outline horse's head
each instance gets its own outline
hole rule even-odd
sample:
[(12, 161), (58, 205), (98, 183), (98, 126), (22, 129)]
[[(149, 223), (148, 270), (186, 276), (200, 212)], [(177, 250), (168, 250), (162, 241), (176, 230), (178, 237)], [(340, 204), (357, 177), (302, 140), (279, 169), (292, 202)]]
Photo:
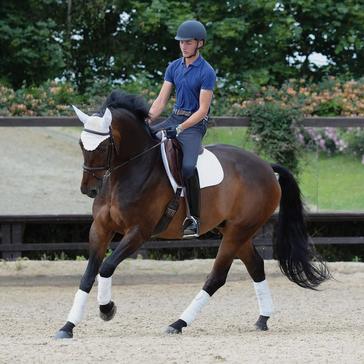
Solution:
[(89, 116), (74, 106), (73, 107), (78, 117), (84, 126), (79, 143), (82, 150), (84, 159), (83, 170), (83, 177), (81, 183), (81, 192), (92, 198), (96, 197), (101, 188), (104, 175), (110, 166), (114, 145), (111, 127), (112, 115), (109, 109), (107, 107), (103, 116), (99, 116), (95, 115)]
[[(122, 165), (126, 165), (133, 160), (150, 146), (155, 144), (145, 120), (148, 115), (148, 106), (142, 98), (138, 96), (127, 94), (121, 91), (116, 90), (109, 95), (98, 113), (91, 116), (89, 116), (73, 106), (78, 117), (84, 125), (80, 140), (80, 144), (84, 157), (83, 176), (81, 184), (81, 192), (93, 198), (97, 195), (101, 188), (104, 175), (108, 172), (109, 177), (111, 172), (116, 170), (120, 172)], [(145, 167), (142, 163), (140, 158), (137, 162), (144, 171)], [(110, 109), (114, 111), (112, 116)]]

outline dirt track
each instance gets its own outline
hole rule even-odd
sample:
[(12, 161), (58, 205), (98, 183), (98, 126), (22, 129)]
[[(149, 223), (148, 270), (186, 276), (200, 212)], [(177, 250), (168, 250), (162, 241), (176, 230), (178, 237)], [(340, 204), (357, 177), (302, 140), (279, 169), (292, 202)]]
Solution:
[(1, 192), (0, 209), (0, 215), (19, 214), (59, 214), (90, 213), (93, 200), (81, 194), (79, 189), (82, 175), (82, 164), (83, 160), (81, 151), (78, 145), (80, 130), (76, 128), (44, 128), (40, 127), (28, 128), (5, 128), (0, 128), (0, 166), (1, 170), (0, 187)]
[[(212, 260), (177, 262), (134, 261), (128, 260), (121, 265), (114, 278), (113, 298), (118, 307), (118, 313), (112, 322), (104, 322), (98, 319), (95, 289), (91, 293), (85, 320), (75, 329), (75, 338), (71, 340), (55, 341), (52, 336), (62, 326), (71, 306), (85, 262), (34, 262), (28, 261), (0, 262), (0, 363), (150, 363), (342, 363), (364, 363), (364, 263), (336, 263), (330, 265), (336, 279), (325, 284), (322, 292), (311, 292), (295, 286), (282, 276), (274, 262), (266, 262), (268, 277), (276, 309), (275, 315), (269, 320), (270, 332), (254, 332), (253, 325), (258, 315), (258, 309), (251, 281), (239, 262), (235, 262), (226, 285), (217, 293), (192, 326), (179, 336), (167, 336), (163, 334), (164, 327), (176, 319), (200, 289), (212, 265)], [(1, 191), (0, 214), (90, 213), (92, 201), (79, 193), (82, 158), (77, 143), (79, 131), (48, 128), (2, 128), (0, 135), (1, 170), (0, 187)]]
[(75, 330), (75, 338), (71, 340), (56, 341), (51, 337), (63, 323), (71, 306), (80, 276), (84, 269), (86, 262), (33, 262), (25, 261), (0, 263), (0, 363), (146, 363), (364, 363), (364, 263), (332, 263), (330, 267), (336, 279), (324, 284), (320, 293), (302, 289), (294, 285), (281, 275), (274, 262), (266, 262), (268, 277), (276, 309), (275, 315), (269, 320), (270, 330), (262, 333), (254, 331), (253, 324), (258, 314), (257, 304), (251, 282), (245, 270), (238, 261), (234, 262), (228, 283), (217, 293), (192, 326), (185, 330), (184, 335), (168, 336), (163, 334), (164, 327), (178, 317), (199, 290), (212, 265), (212, 261), (159, 262), (144, 260), (128, 260), (119, 267), (114, 280), (113, 298), (118, 307), (118, 312), (113, 321), (103, 322), (97, 317), (96, 289), (91, 292), (85, 319)]

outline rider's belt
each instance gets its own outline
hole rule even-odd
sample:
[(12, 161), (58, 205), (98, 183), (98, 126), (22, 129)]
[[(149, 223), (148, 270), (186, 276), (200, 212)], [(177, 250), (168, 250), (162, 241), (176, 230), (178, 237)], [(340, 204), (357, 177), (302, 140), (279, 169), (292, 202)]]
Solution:
[(192, 112), (181, 109), (173, 109), (173, 113), (176, 115), (180, 115), (189, 117), (190, 116), (192, 115)]

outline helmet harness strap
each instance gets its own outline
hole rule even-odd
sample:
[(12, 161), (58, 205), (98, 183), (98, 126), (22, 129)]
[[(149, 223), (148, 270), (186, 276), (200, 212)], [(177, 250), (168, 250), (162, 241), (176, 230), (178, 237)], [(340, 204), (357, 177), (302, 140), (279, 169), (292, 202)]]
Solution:
[(200, 48), (198, 44), (199, 44), (200, 40), (197, 40), (197, 42), (198, 42), (194, 52), (193, 54), (187, 57), (184, 58), (191, 58), (195, 56), (196, 56), (198, 50), (203, 48), (204, 44), (204, 41), (202, 40), (203, 42), (203, 44)]

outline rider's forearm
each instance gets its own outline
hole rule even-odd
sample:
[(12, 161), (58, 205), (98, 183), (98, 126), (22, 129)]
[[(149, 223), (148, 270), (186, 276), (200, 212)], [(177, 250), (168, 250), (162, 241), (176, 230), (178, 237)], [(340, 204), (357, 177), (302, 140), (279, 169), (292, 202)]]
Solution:
[(166, 106), (164, 102), (157, 98), (153, 103), (149, 111), (149, 118), (151, 121), (155, 121), (162, 113), (165, 107)]
[(202, 109), (199, 109), (194, 113), (187, 119), (181, 124), (182, 128), (182, 130), (184, 130), (200, 122), (207, 114), (207, 112), (206, 111)]

